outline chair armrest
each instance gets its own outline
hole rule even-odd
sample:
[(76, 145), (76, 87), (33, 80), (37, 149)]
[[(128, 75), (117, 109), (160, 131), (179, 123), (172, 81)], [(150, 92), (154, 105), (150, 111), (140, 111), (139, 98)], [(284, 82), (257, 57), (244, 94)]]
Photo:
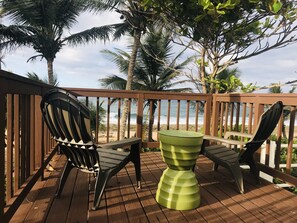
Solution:
[(96, 145), (99, 147), (105, 149), (114, 149), (130, 146), (132, 145), (141, 143), (141, 138), (133, 137), (131, 138), (125, 139), (113, 142), (107, 143), (108, 144)]
[(244, 133), (232, 131), (229, 131), (225, 133), (224, 138), (227, 139), (231, 136), (239, 136), (247, 138), (251, 138), (254, 136), (251, 134)]
[(244, 142), (236, 140), (227, 139), (213, 136), (208, 135), (204, 135), (203, 139), (211, 141), (215, 141), (231, 145), (236, 145), (241, 146), (241, 145), (243, 146), (247, 143), (245, 142)]

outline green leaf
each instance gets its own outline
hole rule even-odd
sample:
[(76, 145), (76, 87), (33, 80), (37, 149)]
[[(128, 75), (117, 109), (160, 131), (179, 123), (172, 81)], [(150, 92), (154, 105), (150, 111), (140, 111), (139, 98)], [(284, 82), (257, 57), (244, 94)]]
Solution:
[(276, 1), (273, 5), (273, 12), (278, 13), (276, 12), (280, 12), (279, 11), (282, 7), (282, 3), (277, 1), (277, 3)]

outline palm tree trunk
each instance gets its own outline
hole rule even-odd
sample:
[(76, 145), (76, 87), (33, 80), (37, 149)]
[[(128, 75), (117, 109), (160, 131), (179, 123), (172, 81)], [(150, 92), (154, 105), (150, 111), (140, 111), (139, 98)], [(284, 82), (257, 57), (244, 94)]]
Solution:
[(50, 85), (54, 85), (54, 81), (53, 70), (53, 62), (54, 60), (50, 58), (45, 59), (47, 60), (48, 74), (48, 82)]
[[(139, 30), (135, 30), (134, 32), (133, 39), (134, 39), (132, 51), (128, 67), (128, 73), (126, 86), (126, 90), (131, 90), (133, 76), (136, 60), (138, 50), (140, 46), (141, 31)], [(129, 99), (124, 99), (124, 103), (123, 110), (121, 118), (121, 126), (120, 137), (121, 139), (125, 138), (125, 134), (127, 117), (129, 107), (128, 104)]]
[(201, 50), (201, 56), (200, 71), (200, 78), (202, 85), (202, 92), (206, 94), (207, 92), (208, 94), (207, 90), (205, 78), (206, 73), (205, 72), (205, 49), (204, 46)]

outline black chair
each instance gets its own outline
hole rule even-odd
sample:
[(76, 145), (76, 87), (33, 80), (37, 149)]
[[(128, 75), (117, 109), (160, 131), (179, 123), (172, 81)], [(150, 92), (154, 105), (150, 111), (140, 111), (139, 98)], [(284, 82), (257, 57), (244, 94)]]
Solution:
[(46, 124), (57, 143), (62, 153), (66, 155), (68, 161), (63, 172), (57, 189), (56, 196), (59, 197), (63, 189), (64, 185), (71, 170), (75, 168), (88, 173), (93, 173), (96, 177), (96, 181), (94, 190), (95, 194), (94, 197), (93, 210), (98, 209), (103, 192), (109, 179), (118, 172), (130, 161), (134, 162), (137, 182), (137, 188), (141, 187), (140, 153), (141, 139), (136, 137), (122, 140), (102, 145), (96, 145), (93, 141), (90, 126), (90, 112), (88, 108), (77, 100), (77, 98), (65, 90), (57, 89), (52, 89), (42, 98), (41, 105), (42, 114)]
[[(252, 135), (243, 133), (235, 132), (226, 132), (223, 138), (205, 135), (202, 150), (202, 154), (203, 154), (214, 162), (214, 168), (216, 171), (219, 165), (220, 165), (226, 168), (230, 171), (232, 175), (235, 180), (237, 186), (240, 193), (244, 193), (244, 190), (242, 174), (240, 168), (240, 164), (248, 164), (250, 167), (250, 171), (253, 175), (257, 183), (259, 183), (259, 171), (257, 167), (256, 163), (254, 159), (254, 154), (268, 138), (272, 133), (276, 126), (282, 114), (283, 108), (283, 103), (280, 101), (274, 103), (270, 108), (261, 115), (257, 128)], [(239, 153), (229, 148), (232, 145), (241, 146), (245, 147)], [(245, 138), (249, 138), (249, 141), (240, 141), (228, 138), (235, 136)], [(204, 146), (206, 145), (205, 139), (214, 142), (219, 142), (224, 144), (216, 144), (208, 146)], [(227, 144), (229, 146), (224, 146)]]

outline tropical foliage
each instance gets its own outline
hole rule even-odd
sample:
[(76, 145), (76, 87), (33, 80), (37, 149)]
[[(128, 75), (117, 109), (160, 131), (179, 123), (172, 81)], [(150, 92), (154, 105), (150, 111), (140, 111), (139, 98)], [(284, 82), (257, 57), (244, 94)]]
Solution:
[[(30, 79), (33, 80), (43, 83), (49, 84), (47, 79), (45, 78), (46, 79), (42, 79), (34, 72), (27, 72), (26, 76)], [(58, 80), (57, 75), (54, 74), (53, 77), (53, 84), (51, 85), (58, 86), (59, 84)]]
[[(296, 12), (297, 2), (292, 0), (288, 1), (270, 0), (265, 0), (261, 1), (257, 0), (242, 1), (236, 0), (221, 1), (213, 0), (192, 0), (188, 1), (170, 0), (142, 0), (148, 7), (152, 7), (172, 24), (172, 30), (174, 30), (180, 35), (189, 39), (180, 38), (180, 44), (187, 45), (198, 53), (201, 59), (199, 62), (200, 73), (198, 76), (202, 87), (206, 85), (207, 78), (212, 82), (215, 80), (217, 75), (231, 65), (240, 61), (270, 50), (285, 46), (291, 43), (296, 42), (297, 38), (294, 33), (297, 29), (297, 23), (295, 22), (297, 18)], [(210, 84), (210, 92), (215, 92), (215, 83)], [(206, 93), (206, 87), (203, 92)]]
[[(0, 26), (0, 35), (1, 39), (0, 48), (2, 49), (11, 50), (23, 46), (31, 47), (38, 53), (27, 60), (33, 60), (39, 57), (43, 58), (47, 61), (48, 73), (48, 80), (49, 84), (54, 84), (53, 65), (56, 55), (63, 47), (66, 44), (74, 46), (81, 44), (95, 41), (98, 39), (108, 39), (108, 34), (112, 31), (112, 27), (105, 26), (88, 29), (78, 33), (72, 34), (67, 36), (65, 35), (77, 21), (79, 14), (87, 10), (90, 10), (91, 6), (88, 1), (80, 0), (25, 0), (1, 0), (0, 5), (2, 8), (4, 17), (8, 15), (13, 25), (6, 26), (2, 24)], [(96, 7), (100, 7), (99, 3)], [(103, 3), (101, 7), (104, 8)]]
[(200, 92), (207, 92), (207, 93), (211, 92), (211, 86), (213, 86), (215, 91), (214, 93), (224, 93), (239, 92), (248, 93), (252, 92), (257, 88), (255, 84), (251, 83), (247, 84), (244, 84), (240, 79), (240, 71), (236, 68), (227, 68), (218, 74), (215, 79), (211, 79), (209, 75), (207, 74), (204, 79), (205, 86), (201, 86), (199, 79), (197, 79), (194, 75), (190, 74), (186, 74), (187, 78), (189, 78), (193, 84), (195, 82), (195, 86), (199, 93)]

